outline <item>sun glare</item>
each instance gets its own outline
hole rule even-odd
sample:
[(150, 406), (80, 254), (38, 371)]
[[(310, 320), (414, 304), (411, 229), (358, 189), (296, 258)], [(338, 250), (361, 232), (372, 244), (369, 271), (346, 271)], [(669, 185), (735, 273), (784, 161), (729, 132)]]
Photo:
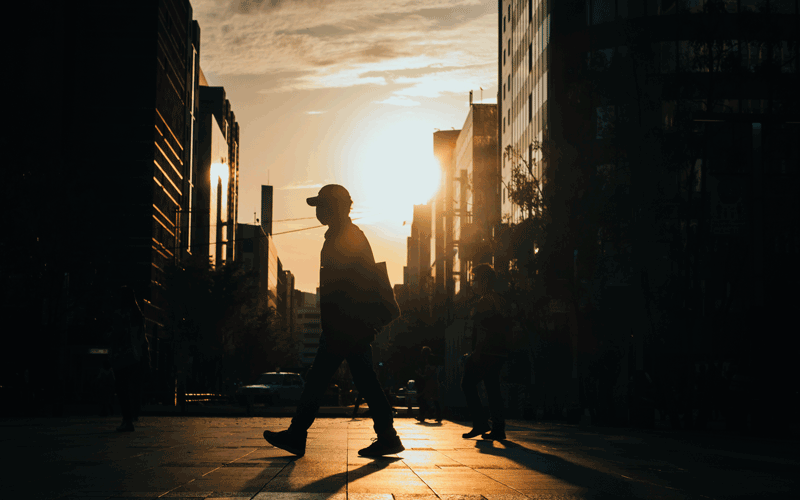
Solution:
[(433, 155), (432, 146), (432, 136), (426, 137), (418, 133), (408, 136), (391, 130), (371, 139), (358, 154), (358, 176), (354, 181), (358, 194), (355, 198), (353, 217), (362, 217), (362, 223), (368, 223), (382, 226), (391, 231), (404, 231), (402, 228), (404, 220), (410, 222), (413, 215), (413, 205), (428, 203), (440, 187), (441, 170)]
[(212, 163), (210, 171), (211, 182), (213, 186), (216, 186), (218, 177), (222, 181), (223, 187), (227, 187), (229, 179), (229, 166), (224, 163)]

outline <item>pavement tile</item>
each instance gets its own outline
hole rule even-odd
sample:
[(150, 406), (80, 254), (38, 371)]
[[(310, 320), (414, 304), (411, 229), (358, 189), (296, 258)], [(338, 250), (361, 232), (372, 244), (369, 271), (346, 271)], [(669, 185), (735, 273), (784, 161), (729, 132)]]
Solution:
[(432, 493), (426, 494), (420, 494), (398, 493), (393, 494), (395, 500), (439, 500), (439, 497), (431, 492)]
[(259, 492), (252, 500), (347, 500), (347, 495), (344, 493), (325, 493), (303, 492)]
[(347, 486), (349, 493), (377, 493), (400, 492), (419, 494), (429, 494), (433, 492), (429, 486), (416, 475), (413, 471), (391, 470), (384, 470), (379, 473), (350, 479)]
[(194, 492), (178, 491), (171, 491), (163, 496), (162, 498), (181, 498), (188, 499), (201, 498), (205, 499), (206, 497), (210, 496), (215, 492), (211, 491), (198, 491)]
[(473, 470), (421, 470), (416, 472), (423, 481), (438, 495), (456, 495), (460, 494), (475, 495), (480, 495), (484, 493), (507, 494), (520, 494), (520, 492), (490, 478)]
[(576, 485), (564, 480), (560, 480), (549, 475), (527, 470), (508, 470), (486, 469), (481, 468), (474, 471), (481, 473), (497, 482), (518, 490), (545, 489), (568, 489), (580, 487), (582, 485)]
[(355, 493), (349, 492), (347, 496), (347, 500), (394, 500), (391, 493), (378, 494), (374, 493)]
[(684, 498), (770, 497), (797, 498), (796, 460), (792, 446), (717, 439), (710, 449), (681, 437), (623, 429), (608, 430), (557, 425), (510, 422), (507, 429), (510, 440), (498, 443), (460, 438), (467, 426), (445, 420), (441, 426), (420, 425), (408, 418), (397, 418), (394, 424), (407, 450), (394, 456), (377, 459), (361, 457), (356, 452), (374, 439), (371, 419), (319, 418), (310, 429), (306, 457), (297, 457), (268, 445), (260, 435), (264, 428), (285, 429), (290, 418), (216, 418), (148, 417), (132, 436), (113, 432), (117, 419), (69, 418), (33, 422), (0, 422), (0, 440), (13, 459), (6, 467), (2, 498), (24, 498), (29, 488), (26, 472), (32, 462), (47, 480), (32, 497), (65, 500), (96, 500), (145, 498), (299, 500), (493, 500), (618, 498), (664, 500)]
[(275, 477), (267, 483), (263, 489), (266, 492), (294, 492), (317, 493), (332, 493), (345, 492), (347, 488), (347, 477), (346, 473), (339, 473), (324, 477), (309, 475), (311, 476), (302, 476), (296, 475)]

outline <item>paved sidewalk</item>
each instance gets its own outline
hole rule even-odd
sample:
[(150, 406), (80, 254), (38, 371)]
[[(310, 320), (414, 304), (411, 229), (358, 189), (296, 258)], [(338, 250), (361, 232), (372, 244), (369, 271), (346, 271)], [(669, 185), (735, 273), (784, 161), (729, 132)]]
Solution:
[(374, 436), (369, 419), (319, 418), (310, 430), (306, 455), (299, 459), (268, 445), (260, 435), (265, 428), (279, 430), (288, 427), (288, 418), (144, 417), (133, 433), (116, 433), (117, 418), (84, 418), (0, 420), (0, 440), (5, 457), (0, 493), (3, 499), (76, 499), (143, 498), (295, 500), (486, 500), (561, 499), (798, 498), (797, 473), (800, 461), (795, 458), (793, 443), (701, 436), (688, 441), (684, 437), (655, 432), (582, 428), (571, 426), (509, 422), (507, 443), (461, 439), (468, 426), (452, 422), (420, 424), (411, 419), (396, 419), (396, 426), (407, 450), (395, 456), (378, 459), (359, 458), (357, 450), (369, 444)]

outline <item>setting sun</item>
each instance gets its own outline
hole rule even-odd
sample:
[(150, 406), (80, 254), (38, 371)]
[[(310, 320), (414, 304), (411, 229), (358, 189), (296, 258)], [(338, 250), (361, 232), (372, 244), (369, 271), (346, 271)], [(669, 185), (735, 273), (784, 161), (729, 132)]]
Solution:
[(355, 163), (352, 178), (345, 180), (351, 188), (354, 200), (353, 217), (360, 217), (361, 223), (377, 225), (390, 232), (399, 231), (405, 221), (411, 221), (413, 205), (428, 203), (439, 187), (441, 175), (440, 168), (433, 155), (429, 126), (422, 121), (400, 115), (398, 120), (382, 121), (364, 137), (352, 144)]

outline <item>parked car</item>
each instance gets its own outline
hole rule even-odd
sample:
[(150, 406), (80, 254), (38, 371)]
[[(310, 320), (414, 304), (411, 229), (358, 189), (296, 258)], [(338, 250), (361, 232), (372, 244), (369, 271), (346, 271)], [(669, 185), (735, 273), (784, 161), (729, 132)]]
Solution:
[(264, 404), (269, 405), (290, 402), (294, 403), (298, 402), (302, 393), (304, 386), (304, 382), (301, 376), (296, 373), (284, 372), (267, 372), (261, 374), (253, 384), (239, 387), (236, 392), (236, 399), (241, 404)]
[(397, 406), (404, 407), (410, 407), (417, 406), (417, 393), (415, 380), (409, 380), (406, 386), (399, 388), (395, 397)]

